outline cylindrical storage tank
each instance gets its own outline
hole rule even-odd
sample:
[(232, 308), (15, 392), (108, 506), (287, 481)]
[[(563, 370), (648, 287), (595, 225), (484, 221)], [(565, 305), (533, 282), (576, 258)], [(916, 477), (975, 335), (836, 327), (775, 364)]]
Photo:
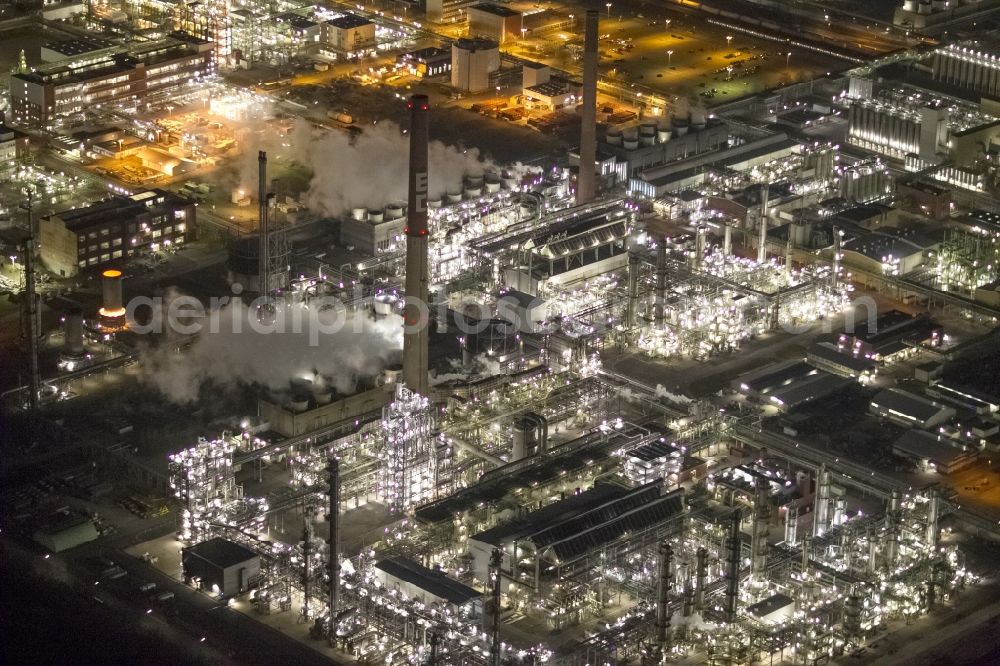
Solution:
[(428, 199), (427, 204), (428, 209), (440, 209), (443, 205), (442, 200), (439, 198), (435, 199)]
[(100, 314), (105, 317), (120, 317), (125, 314), (125, 310), (123, 306), (122, 285), (122, 271), (115, 269), (108, 269), (102, 272), (102, 306), (100, 309)]
[(81, 356), (84, 351), (83, 322), (82, 309), (78, 307), (74, 307), (67, 312), (65, 320), (65, 336), (64, 353), (71, 356)]
[(685, 118), (681, 118), (673, 117), (671, 126), (674, 135), (679, 137), (687, 134), (691, 122)]
[(369, 209), (367, 214), (367, 218), (369, 222), (376, 223), (382, 222), (384, 218), (383, 211), (378, 209)]
[(651, 137), (656, 135), (656, 125), (652, 123), (644, 123), (639, 126), (639, 137), (647, 136)]
[(373, 306), (376, 317), (384, 317), (392, 314), (393, 309), (396, 299), (394, 296), (387, 294), (379, 294), (373, 298)]
[(487, 193), (495, 193), (499, 192), (501, 188), (501, 184), (498, 178), (495, 180), (487, 180), (485, 183), (485, 188)]
[[(258, 235), (240, 237), (230, 243), (227, 262), (227, 280), (232, 285), (239, 284), (246, 291), (258, 292), (259, 283), (259, 258), (260, 240)], [(272, 276), (272, 287), (283, 288), (288, 285), (289, 275), (287, 269)], [(286, 251), (280, 255), (272, 256), (275, 264), (288, 267), (292, 263), (286, 247)]]
[(332, 400), (333, 392), (324, 387), (316, 390), (313, 395), (315, 401), (317, 405), (324, 405), (329, 404)]
[(395, 384), (402, 373), (402, 365), (398, 364), (391, 364), (384, 369), (383, 374), (383, 379), (385, 384)]
[(515, 420), (513, 424), (513, 445), (511, 457), (511, 462), (519, 460), (534, 454), (537, 446), (537, 442), (535, 438), (536, 429), (535, 422), (531, 419), (527, 417), (522, 417)]
[(621, 145), (623, 138), (622, 134), (620, 130), (609, 130), (606, 134), (605, 139), (607, 144), (612, 145)]
[(470, 175), (465, 177), (464, 182), (467, 187), (481, 187), (484, 182), (484, 176), (480, 175), (476, 176)]
[(361, 221), (365, 221), (367, 216), (367, 209), (363, 208), (352, 208), (351, 215), (354, 220)]
[(627, 150), (633, 150), (639, 147), (639, 142), (638, 138), (623, 138), (623, 147)]
[(472, 199), (481, 196), (482, 192), (482, 188), (477, 186), (471, 187), (466, 187), (463, 192), (464, 197), (467, 199)]
[(925, 2), (921, 1), (918, 5), (918, 14), (925, 15), (932, 13), (932, 6), (930, 2)]
[(518, 179), (510, 173), (504, 173), (501, 177), (501, 182), (504, 189), (511, 190), (515, 190), (519, 189)]
[(548, 423), (547, 418), (537, 413), (532, 412), (530, 415), (535, 423), (536, 431), (536, 439), (538, 443), (537, 450), (538, 453), (545, 453), (548, 449)]
[(916, 0), (904, 0), (903, 7), (904, 11), (912, 12), (916, 11), (917, 7), (916, 8), (917, 3)]
[(691, 128), (697, 130), (704, 129), (707, 123), (706, 113), (704, 109), (697, 107), (690, 110), (690, 120)]
[(665, 143), (670, 141), (672, 133), (670, 129), (665, 128), (661, 128), (657, 130), (657, 139), (658, 143)]
[(402, 218), (404, 210), (402, 206), (398, 204), (389, 204), (385, 209), (385, 218), (390, 220), (394, 220)]
[(936, 11), (941, 11), (947, 8), (947, 2), (944, 0), (932, 0), (932, 9)]
[(458, 203), (462, 201), (462, 194), (458, 192), (448, 192), (445, 196), (447, 203)]
[(655, 145), (656, 141), (656, 137), (654, 133), (654, 135), (640, 135), (639, 140), (640, 145), (646, 147)]
[(305, 412), (308, 408), (308, 398), (304, 396), (294, 396), (287, 402), (287, 407), (290, 411), (298, 413)]

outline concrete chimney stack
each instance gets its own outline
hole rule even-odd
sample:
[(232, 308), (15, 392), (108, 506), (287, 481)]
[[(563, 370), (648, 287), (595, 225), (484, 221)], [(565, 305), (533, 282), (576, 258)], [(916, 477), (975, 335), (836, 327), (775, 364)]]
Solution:
[(408, 203), (406, 273), (405, 291), (407, 301), (403, 311), (404, 327), (403, 379), (408, 388), (423, 396), (428, 396), (428, 362), (429, 314), (428, 299), (429, 266), (428, 259), (428, 212), (427, 208), (428, 184), (429, 103), (427, 95), (412, 95), (408, 104), (411, 116)]
[(67, 312), (65, 319), (65, 342), (62, 354), (68, 357), (80, 357), (84, 355), (83, 312), (79, 306), (75, 306)]
[(596, 124), (599, 12), (595, 10), (587, 10), (585, 21), (585, 35), (583, 61), (583, 78), (581, 128), (579, 155), (579, 172), (577, 184), (576, 200), (577, 204), (587, 203), (594, 198), (596, 190)]
[(108, 269), (102, 272), (102, 305), (99, 309), (102, 330), (111, 331), (118, 331), (126, 328), (126, 310), (123, 304), (123, 273), (117, 269)]
[(269, 294), (271, 284), (270, 271), (270, 260), (269, 253), (270, 249), (269, 238), (270, 234), (268, 214), (267, 187), (267, 159), (266, 152), (259, 150), (258, 157), (259, 176), (258, 191), (259, 219), (259, 244), (258, 259), (259, 263), (258, 278), (258, 292), (264, 301)]

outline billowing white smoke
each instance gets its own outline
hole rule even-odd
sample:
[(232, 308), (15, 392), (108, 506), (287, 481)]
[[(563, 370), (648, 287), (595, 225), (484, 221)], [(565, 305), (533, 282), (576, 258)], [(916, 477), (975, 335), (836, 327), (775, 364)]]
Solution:
[[(313, 175), (303, 202), (313, 211), (337, 217), (352, 208), (379, 208), (393, 201), (406, 202), (409, 152), (409, 137), (394, 123), (384, 122), (368, 127), (355, 138), (344, 132), (320, 129), (301, 119), (289, 135), (281, 136), (259, 126), (250, 128), (249, 134), (260, 137), (259, 146), (256, 150), (244, 150), (238, 165), (239, 185), (251, 193), (257, 190), (257, 149), (266, 151), (269, 159), (294, 160), (309, 170)], [(490, 163), (482, 159), (477, 149), (465, 150), (433, 140), (429, 147), (429, 195), (435, 199), (447, 191), (460, 189), (464, 175), (481, 175)]]
[(317, 374), (329, 378), (331, 387), (343, 394), (355, 392), (359, 379), (376, 376), (397, 355), (402, 346), (402, 319), (396, 315), (376, 320), (362, 313), (348, 314), (333, 308), (324, 310), (301, 304), (279, 305), (272, 321), (260, 323), (253, 308), (237, 302), (206, 314), (198, 320), (201, 330), (194, 342), (183, 351), (176, 352), (173, 345), (162, 345), (144, 356), (143, 365), (146, 381), (173, 402), (184, 404), (196, 401), (202, 386), (209, 382), (216, 386), (260, 384), (276, 390), (287, 389), (292, 378), (313, 377)]

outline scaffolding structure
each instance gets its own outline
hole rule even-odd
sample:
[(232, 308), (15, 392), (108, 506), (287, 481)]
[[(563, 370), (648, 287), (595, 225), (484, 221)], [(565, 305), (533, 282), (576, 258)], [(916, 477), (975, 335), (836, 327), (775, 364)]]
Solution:
[(394, 513), (404, 512), (435, 497), (437, 482), (437, 449), (432, 432), (433, 418), (428, 399), (410, 390), (401, 382), (396, 384), (394, 400), (384, 410), (380, 426), (383, 441), (382, 448), (378, 456), (381, 463), (377, 492), (379, 498)]

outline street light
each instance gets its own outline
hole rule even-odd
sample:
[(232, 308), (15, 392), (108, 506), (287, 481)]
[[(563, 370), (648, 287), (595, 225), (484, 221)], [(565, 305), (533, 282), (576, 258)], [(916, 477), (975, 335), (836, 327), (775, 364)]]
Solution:
[(669, 30), (669, 27), (671, 23), (671, 19), (665, 19), (665, 25), (667, 30)]
[(789, 67), (790, 56), (792, 55), (792, 51), (790, 51), (786, 53), (786, 69), (790, 68)]
[(669, 50), (667, 51), (668, 59), (668, 67), (669, 67), (671, 63), (671, 59), (672, 55), (674, 52), (673, 50)]
[(612, 6), (612, 4), (613, 3), (610, 2), (606, 3), (607, 10), (607, 14), (610, 19), (610, 10)]
[(733, 37), (732, 35), (727, 35), (726, 38), (727, 44), (727, 48), (730, 46), (732, 41)]

